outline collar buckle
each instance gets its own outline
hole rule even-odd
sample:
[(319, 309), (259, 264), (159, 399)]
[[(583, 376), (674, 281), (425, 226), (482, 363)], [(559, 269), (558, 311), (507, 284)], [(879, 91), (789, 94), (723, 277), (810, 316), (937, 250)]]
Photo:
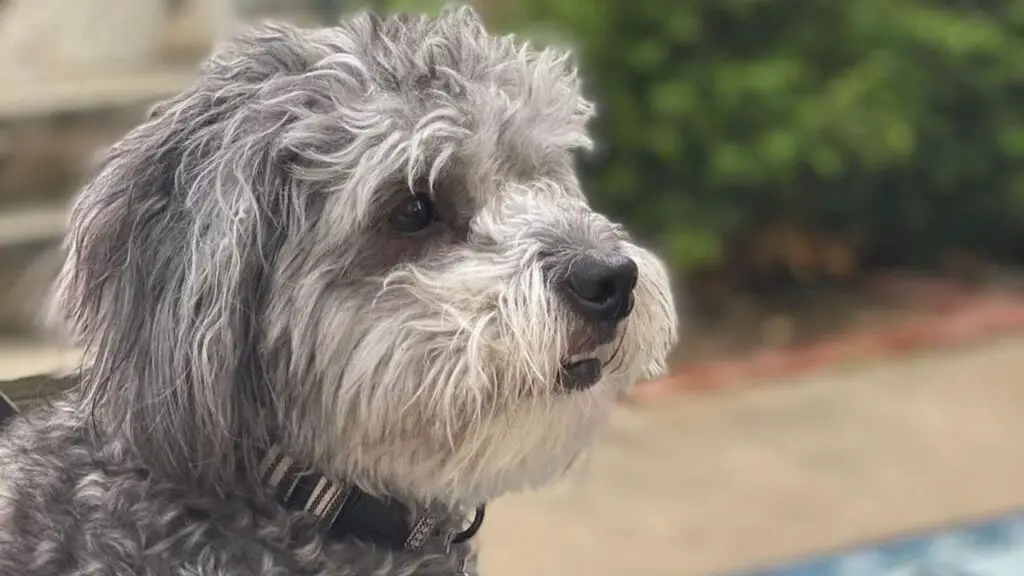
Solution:
[(455, 544), (459, 544), (467, 541), (474, 537), (482, 526), (485, 514), (486, 506), (482, 504), (475, 509), (473, 520), (468, 527), (460, 531), (450, 530), (445, 534), (444, 543), (444, 549), (446, 554), (451, 553), (451, 547)]

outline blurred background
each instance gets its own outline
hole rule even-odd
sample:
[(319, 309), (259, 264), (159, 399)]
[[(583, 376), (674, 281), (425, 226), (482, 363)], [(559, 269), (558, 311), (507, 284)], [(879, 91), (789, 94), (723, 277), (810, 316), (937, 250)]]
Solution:
[[(641, 385), (625, 403), (583, 477), (493, 506), (484, 531), (484, 563), (490, 574), (714, 574), (760, 566), (894, 534), (1011, 512), (1024, 503), (1024, 301), (1019, 267), (1024, 258), (1024, 0), (478, 0), (471, 2), (493, 29), (574, 46), (600, 115), (592, 127), (600, 148), (581, 165), (591, 200), (665, 257), (677, 279), (684, 331), (669, 378)], [(149, 105), (186, 87), (212, 45), (246, 23), (273, 17), (307, 25), (328, 24), (357, 9), (435, 11), (441, 3), (425, 0), (0, 0), (0, 381), (45, 372), (74, 361), (76, 352), (53, 348), (37, 328), (42, 295), (57, 266), (67, 201), (83, 181), (96, 154), (141, 120)], [(851, 561), (848, 575), (887, 574), (864, 554)], [(12, 386), (7, 391), (22, 400), (49, 390)], [(928, 550), (966, 549), (956, 538)], [(1024, 575), (1022, 558), (1005, 574)]]

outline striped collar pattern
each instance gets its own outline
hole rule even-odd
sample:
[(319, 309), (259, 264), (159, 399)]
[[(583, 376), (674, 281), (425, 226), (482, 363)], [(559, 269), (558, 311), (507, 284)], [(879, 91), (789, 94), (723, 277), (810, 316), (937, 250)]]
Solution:
[[(263, 458), (260, 468), (262, 481), (285, 507), (292, 510), (302, 510), (311, 515), (328, 534), (339, 539), (351, 538), (367, 541), (393, 549), (420, 550), (432, 538), (439, 539), (446, 550), (450, 548), (451, 544), (469, 538), (461, 537), (467, 532), (457, 533), (453, 530), (438, 530), (440, 521), (438, 514), (427, 513), (415, 519), (411, 509), (397, 500), (373, 496), (353, 485), (332, 481), (321, 473), (305, 470), (275, 446)], [(475, 520), (473, 534), (479, 527)], [(477, 515), (482, 521), (482, 509)]]

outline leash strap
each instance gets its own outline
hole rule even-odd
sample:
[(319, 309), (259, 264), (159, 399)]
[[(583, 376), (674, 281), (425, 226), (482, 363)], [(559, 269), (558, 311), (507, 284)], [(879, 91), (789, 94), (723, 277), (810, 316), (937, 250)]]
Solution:
[(14, 403), (2, 392), (0, 392), (0, 430), (2, 430), (13, 418), (19, 414), (19, 411)]

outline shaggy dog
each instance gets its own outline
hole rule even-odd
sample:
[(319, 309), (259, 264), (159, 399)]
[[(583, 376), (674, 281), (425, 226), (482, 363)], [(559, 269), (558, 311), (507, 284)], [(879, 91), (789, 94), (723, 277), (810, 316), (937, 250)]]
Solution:
[(617, 226), (588, 207), (574, 169), (573, 152), (589, 146), (585, 125), (592, 114), (566, 53), (532, 49), (514, 38), (489, 36), (472, 10), (448, 9), (439, 18), (361, 15), (333, 28), (310, 30), (268, 24), (231, 43), (209, 58), (194, 86), (158, 106), (149, 119), (112, 148), (73, 206), (63, 265), (53, 299), (70, 336), (86, 351), (78, 385), (66, 398), (11, 421), (0, 443), (0, 575), (9, 576), (451, 575), (477, 572), (471, 541), (487, 500), (546, 483), (562, 474), (585, 451), (626, 386), (661, 373), (677, 327), (665, 267)]

